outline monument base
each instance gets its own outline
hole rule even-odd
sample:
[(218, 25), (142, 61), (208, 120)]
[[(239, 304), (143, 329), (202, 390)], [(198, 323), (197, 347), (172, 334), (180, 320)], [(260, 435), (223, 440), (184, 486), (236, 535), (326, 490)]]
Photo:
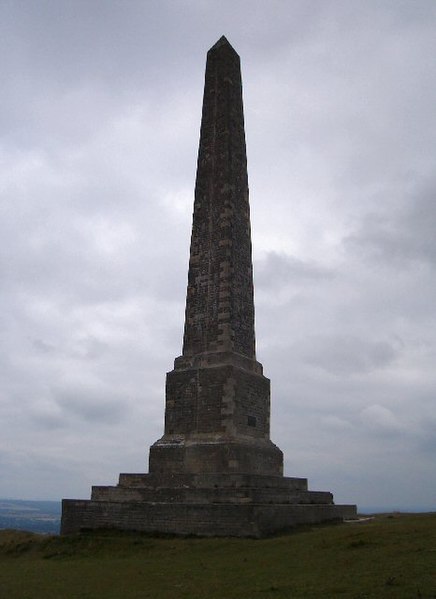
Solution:
[(206, 473), (231, 473), (249, 472), (255, 475), (268, 475), (283, 476), (283, 452), (269, 440), (246, 437), (242, 438), (227, 437), (223, 435), (193, 435), (186, 437), (166, 434), (150, 447), (149, 462), (149, 472), (155, 474), (159, 473), (167, 476), (171, 473), (189, 473), (193, 474)]
[(306, 479), (271, 476), (236, 474), (216, 475), (207, 473), (198, 475), (178, 474), (162, 476), (150, 474), (121, 474), (118, 486), (93, 486), (91, 500), (64, 499), (62, 503), (61, 535), (92, 529), (108, 529), (131, 530), (163, 534), (211, 536), (262, 537), (303, 524), (312, 524), (330, 521), (339, 521), (356, 517), (356, 505), (334, 505), (332, 493), (326, 492), (308, 491)]

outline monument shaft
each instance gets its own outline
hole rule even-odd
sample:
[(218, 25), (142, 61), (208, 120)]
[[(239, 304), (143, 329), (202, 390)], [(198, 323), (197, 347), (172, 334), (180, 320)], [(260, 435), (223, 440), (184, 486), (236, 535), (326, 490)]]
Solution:
[(254, 336), (254, 311), (247, 167), (242, 96), (242, 86), (239, 57), (224, 37), (208, 51), (206, 70), (200, 139), (198, 158), (187, 294), (183, 355), (187, 357), (207, 352), (231, 351), (255, 359)]

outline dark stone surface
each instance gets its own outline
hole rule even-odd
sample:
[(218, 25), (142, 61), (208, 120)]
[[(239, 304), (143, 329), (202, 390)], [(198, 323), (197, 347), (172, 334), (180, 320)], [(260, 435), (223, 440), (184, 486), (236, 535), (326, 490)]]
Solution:
[(355, 514), (355, 506), (337, 506), (332, 504), (318, 505), (286, 505), (256, 504), (246, 505), (234, 503), (218, 504), (126, 502), (63, 500), (63, 534), (69, 534), (78, 531), (78, 521), (82, 530), (101, 528), (115, 528), (125, 530), (134, 530), (160, 534), (165, 533), (181, 535), (252, 537), (258, 538), (302, 524), (314, 524), (327, 521), (340, 521), (346, 518), (353, 518)]
[(192, 442), (185, 439), (178, 440), (170, 436), (165, 436), (150, 448), (149, 472), (154, 473), (164, 474), (185, 472), (190, 473), (249, 473), (258, 475), (273, 474), (280, 477), (283, 473), (283, 453), (270, 441), (254, 441), (245, 442), (241, 440), (235, 441), (231, 438), (221, 437), (217, 439), (211, 437), (197, 438)]
[(207, 59), (197, 171), (186, 306), (183, 356), (192, 356), (209, 352), (230, 351), (255, 359), (253, 286), (247, 168), (240, 65), (239, 56), (224, 37), (208, 51)]
[(62, 530), (64, 534), (91, 528), (114, 528), (152, 532), (209, 536), (260, 536), (301, 524), (355, 517), (356, 506), (335, 506), (331, 492), (308, 491), (306, 479), (283, 477), (283, 453), (270, 441), (270, 383), (255, 355), (254, 308), (248, 185), (240, 65), (239, 56), (223, 36), (208, 52), (194, 206), (182, 355), (175, 360), (174, 370), (167, 374), (164, 436), (150, 447), (149, 474), (121, 474), (118, 486), (93, 487), (91, 501), (63, 500)]
[(165, 433), (163, 437), (150, 448), (149, 472), (214, 472), (218, 473), (233, 472), (282, 475), (283, 471), (283, 453), (269, 440), (270, 382), (265, 376), (228, 364), (224, 365), (173, 371), (167, 375)]
[(262, 373), (262, 365), (255, 360), (254, 306), (248, 185), (240, 64), (239, 56), (224, 37), (208, 53), (207, 58), (191, 243), (182, 356), (176, 359), (174, 370), (167, 374), (166, 390), (165, 435), (150, 448), (150, 471), (193, 472), (240, 472), (283, 475), (283, 454), (270, 440), (270, 382)]

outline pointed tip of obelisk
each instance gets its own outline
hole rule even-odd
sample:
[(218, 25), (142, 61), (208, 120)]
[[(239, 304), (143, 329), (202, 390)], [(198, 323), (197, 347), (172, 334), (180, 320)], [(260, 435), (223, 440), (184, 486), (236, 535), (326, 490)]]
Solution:
[(216, 43), (211, 47), (209, 51), (214, 51), (224, 47), (230, 48), (233, 52), (237, 53), (224, 35), (222, 35)]

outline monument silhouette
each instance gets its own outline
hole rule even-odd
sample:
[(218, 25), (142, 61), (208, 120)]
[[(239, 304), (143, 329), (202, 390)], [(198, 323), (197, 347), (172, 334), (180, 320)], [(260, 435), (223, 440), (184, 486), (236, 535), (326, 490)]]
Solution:
[(65, 534), (86, 529), (107, 528), (178, 534), (250, 536), (259, 537), (303, 523), (311, 523), (355, 517), (357, 508), (352, 505), (334, 505), (332, 493), (308, 491), (306, 479), (283, 477), (283, 453), (270, 439), (270, 383), (255, 355), (254, 304), (249, 199), (240, 63), (240, 58), (224, 36), (208, 52), (207, 58), (194, 205), (182, 356), (175, 358), (173, 370), (166, 375), (165, 435), (150, 447), (149, 474), (120, 474), (118, 486), (94, 486), (90, 500), (63, 500), (61, 533)]

